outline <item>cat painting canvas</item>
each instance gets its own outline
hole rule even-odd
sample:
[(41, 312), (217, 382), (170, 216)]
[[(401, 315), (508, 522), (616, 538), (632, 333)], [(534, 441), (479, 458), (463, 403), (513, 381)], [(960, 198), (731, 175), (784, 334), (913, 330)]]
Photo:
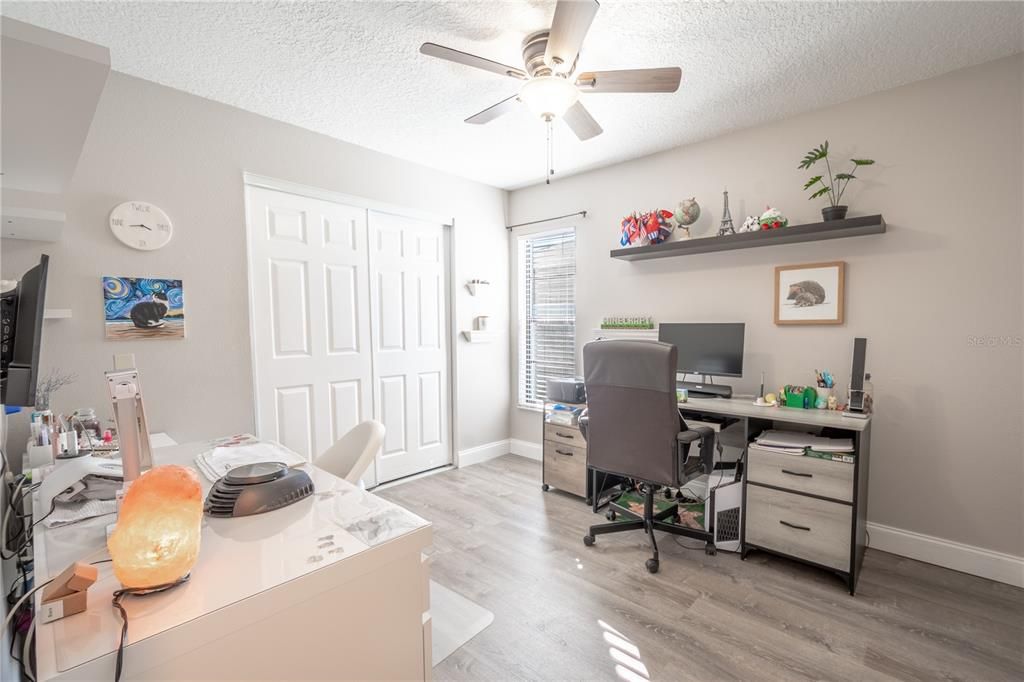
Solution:
[(844, 320), (845, 262), (829, 262), (775, 267), (775, 280), (774, 321), (778, 325), (842, 324)]
[(103, 277), (104, 305), (106, 338), (113, 340), (146, 339), (158, 338), (169, 339), (181, 339), (185, 337), (185, 319), (182, 281), (173, 279), (118, 277)]

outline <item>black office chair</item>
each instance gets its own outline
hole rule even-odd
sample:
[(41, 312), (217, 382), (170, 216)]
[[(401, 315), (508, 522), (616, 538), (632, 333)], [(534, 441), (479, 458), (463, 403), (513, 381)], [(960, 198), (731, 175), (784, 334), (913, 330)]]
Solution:
[(679, 518), (678, 505), (674, 503), (667, 509), (655, 514), (654, 495), (660, 488), (682, 486), (689, 476), (683, 471), (692, 444), (699, 441), (701, 469), (708, 474), (712, 468), (715, 442), (713, 429), (706, 427), (687, 428), (679, 413), (676, 394), (677, 348), (672, 345), (654, 341), (603, 340), (585, 344), (583, 351), (588, 414), (581, 421), (581, 429), (588, 446), (588, 465), (593, 469), (634, 480), (645, 497), (643, 516), (625, 512), (632, 520), (590, 526), (584, 545), (592, 546), (597, 535), (643, 529), (649, 537), (654, 556), (645, 563), (649, 572), (656, 573), (659, 567), (659, 555), (654, 529), (704, 540), (709, 553), (714, 552), (711, 533), (668, 522), (669, 518)]

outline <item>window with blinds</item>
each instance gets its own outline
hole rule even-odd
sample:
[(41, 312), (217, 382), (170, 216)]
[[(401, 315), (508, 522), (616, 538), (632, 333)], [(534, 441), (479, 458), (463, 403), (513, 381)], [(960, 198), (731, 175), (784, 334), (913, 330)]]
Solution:
[(519, 404), (524, 407), (541, 408), (546, 396), (547, 379), (572, 377), (576, 375), (575, 336), (575, 232), (571, 229), (521, 236), (519, 240)]

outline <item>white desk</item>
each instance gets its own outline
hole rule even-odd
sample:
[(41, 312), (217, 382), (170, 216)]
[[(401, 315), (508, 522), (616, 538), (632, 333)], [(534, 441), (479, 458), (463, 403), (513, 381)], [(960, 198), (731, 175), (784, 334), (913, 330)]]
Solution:
[(741, 418), (751, 418), (778, 421), (814, 427), (830, 427), (860, 432), (867, 429), (870, 419), (863, 419), (842, 416), (842, 412), (817, 409), (805, 409), (780, 406), (775, 407), (754, 405), (751, 398), (733, 398), (729, 399), (719, 398), (699, 399), (691, 397), (688, 401), (678, 403), (679, 408), (688, 412), (706, 412), (711, 414)]
[[(123, 679), (426, 679), (430, 673), (429, 571), (421, 553), (431, 542), (431, 525), (420, 517), (313, 466), (306, 465), (317, 492), (292, 506), (261, 515), (234, 519), (204, 517), (200, 555), (188, 582), (165, 593), (124, 599), (129, 618), (128, 645), (125, 650)], [(37, 675), (39, 680), (112, 680), (122, 621), (111, 604), (112, 592), (119, 587), (109, 563), (100, 564), (99, 581), (89, 589), (88, 611), (36, 628)], [(39, 580), (54, 576), (74, 561), (92, 562), (106, 557), (105, 529), (115, 518), (108, 515), (63, 528), (35, 530), (34, 556)], [(154, 453), (155, 464), (191, 464), (204, 443), (159, 448)], [(211, 484), (201, 476), (204, 497)], [(37, 519), (44, 512), (33, 499)]]
[[(678, 405), (685, 418), (727, 418), (738, 423), (732, 428), (739, 429), (740, 446), (744, 448), (765, 429), (839, 429), (852, 440), (855, 464), (837, 464), (786, 455), (769, 454), (756, 456), (753, 448), (748, 448), (743, 481), (744, 487), (743, 519), (741, 523), (741, 558), (753, 550), (767, 551), (837, 572), (846, 583), (851, 594), (855, 593), (866, 545), (866, 521), (868, 492), (871, 419), (843, 417), (841, 412), (827, 410), (756, 406), (751, 399), (719, 399), (692, 399)], [(837, 498), (835, 482), (837, 476), (843, 481), (844, 493)]]

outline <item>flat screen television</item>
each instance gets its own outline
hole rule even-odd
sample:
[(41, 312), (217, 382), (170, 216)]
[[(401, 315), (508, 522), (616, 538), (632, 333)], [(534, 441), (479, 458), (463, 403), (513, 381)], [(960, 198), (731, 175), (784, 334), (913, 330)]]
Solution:
[(39, 264), (27, 271), (15, 287), (0, 293), (0, 376), (0, 404), (10, 406), (33, 407), (35, 403), (49, 257), (43, 253)]
[(676, 346), (678, 350), (678, 373), (714, 376), (741, 377), (743, 372), (743, 358), (745, 323), (664, 323), (659, 325), (659, 340)]

